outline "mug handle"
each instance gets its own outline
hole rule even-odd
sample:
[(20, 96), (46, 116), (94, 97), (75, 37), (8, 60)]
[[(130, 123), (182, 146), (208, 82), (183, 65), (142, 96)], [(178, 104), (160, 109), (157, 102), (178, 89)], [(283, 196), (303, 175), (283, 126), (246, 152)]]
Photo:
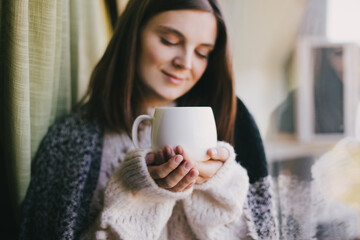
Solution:
[(135, 120), (132, 127), (132, 139), (134, 144), (136, 148), (139, 148), (138, 135), (138, 125), (139, 125), (141, 121), (146, 120), (150, 120), (151, 123), (152, 121), (152, 117), (148, 115), (139, 115)]

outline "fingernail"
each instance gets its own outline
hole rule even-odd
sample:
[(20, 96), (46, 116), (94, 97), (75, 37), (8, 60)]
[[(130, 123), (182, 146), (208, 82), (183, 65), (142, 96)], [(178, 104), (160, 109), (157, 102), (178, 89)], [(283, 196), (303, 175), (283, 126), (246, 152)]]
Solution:
[(183, 154), (183, 150), (181, 146), (179, 145), (177, 145), (176, 148), (177, 153), (179, 154)]
[(198, 172), (195, 168), (194, 170), (190, 172), (190, 177), (194, 178), (197, 177), (198, 173)]
[(153, 162), (151, 158), (145, 158), (146, 162), (146, 164), (151, 164)]
[(185, 166), (184, 166), (186, 170), (190, 170), (192, 168), (192, 164), (190, 162), (186, 162)]
[(145, 158), (147, 164), (150, 164), (154, 162), (155, 157), (153, 153), (148, 153)]
[(181, 155), (177, 155), (176, 157), (175, 155), (175, 161), (176, 163), (180, 163), (183, 159)]
[(170, 156), (171, 154), (171, 150), (169, 146), (166, 146), (165, 149), (167, 155)]

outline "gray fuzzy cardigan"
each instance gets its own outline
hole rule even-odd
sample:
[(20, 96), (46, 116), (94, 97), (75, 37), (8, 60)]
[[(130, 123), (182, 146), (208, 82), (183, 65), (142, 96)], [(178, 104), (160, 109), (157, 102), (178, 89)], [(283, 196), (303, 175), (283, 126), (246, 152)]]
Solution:
[[(82, 233), (88, 227), (92, 220), (88, 215), (90, 203), (98, 181), (103, 145), (103, 129), (97, 124), (86, 120), (83, 111), (79, 111), (61, 119), (51, 126), (41, 143), (33, 163), (31, 171), (31, 181), (23, 204), (21, 225), (19, 239), (79, 239)], [(248, 194), (248, 207), (250, 208), (252, 221), (259, 239), (277, 239), (278, 236), (274, 214), (272, 197), (270, 191), (270, 181), (268, 176), (267, 165), (263, 146), (259, 132), (253, 118), (242, 102), (238, 98), (235, 134), (235, 144), (234, 148), (237, 155), (236, 159), (248, 172), (250, 183)]]

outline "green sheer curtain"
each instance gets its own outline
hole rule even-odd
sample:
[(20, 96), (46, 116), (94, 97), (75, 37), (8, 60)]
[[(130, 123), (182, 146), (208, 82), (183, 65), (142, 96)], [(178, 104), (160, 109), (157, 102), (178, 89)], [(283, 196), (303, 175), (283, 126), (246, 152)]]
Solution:
[(0, 113), (1, 159), (1, 187), (5, 189), (5, 193), (14, 213), (18, 214), (19, 207), (25, 195), (30, 178), (31, 163), (40, 142), (49, 127), (56, 118), (69, 112), (72, 106), (83, 94), (87, 86), (91, 71), (103, 53), (111, 34), (111, 27), (104, 0), (59, 0), (55, 1), (33, 0), (1, 0), (0, 5), (0, 75), (1, 79), (0, 88), (1, 93), (0, 98), (1, 109)]

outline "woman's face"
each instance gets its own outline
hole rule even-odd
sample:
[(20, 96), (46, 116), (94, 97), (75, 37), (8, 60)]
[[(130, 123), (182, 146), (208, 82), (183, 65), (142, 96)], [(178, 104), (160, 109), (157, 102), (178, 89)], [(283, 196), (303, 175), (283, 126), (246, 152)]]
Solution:
[(175, 10), (161, 13), (151, 18), (142, 31), (141, 36), (141, 45), (138, 70), (140, 78), (146, 88), (145, 100), (148, 107), (153, 106), (165, 105), (169, 104), (190, 90), (202, 76), (208, 64), (208, 56), (214, 47), (217, 35), (217, 24), (215, 16), (211, 13), (203, 11), (193, 10)]

